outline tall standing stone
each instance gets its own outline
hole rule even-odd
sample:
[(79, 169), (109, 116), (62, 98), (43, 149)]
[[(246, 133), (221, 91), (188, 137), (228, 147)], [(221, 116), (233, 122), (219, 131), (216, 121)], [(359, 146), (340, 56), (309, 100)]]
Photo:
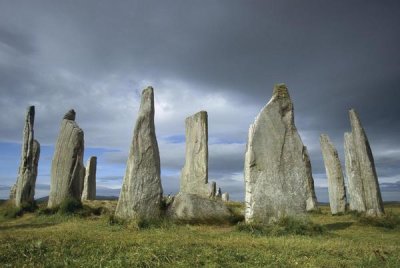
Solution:
[(320, 137), (320, 143), (324, 161), (327, 177), (328, 183), (329, 199), (331, 211), (332, 214), (344, 213), (346, 209), (346, 192), (343, 173), (337, 150), (329, 139), (328, 135), (322, 134)]
[(185, 164), (182, 170), (180, 184), (180, 192), (198, 195), (204, 197), (209, 197), (208, 174), (208, 119), (206, 111), (201, 111), (185, 119), (186, 135), (186, 147)]
[(161, 183), (160, 172), (160, 158), (154, 123), (154, 94), (152, 86), (143, 90), (139, 112), (134, 130), (126, 171), (117, 206), (115, 215), (120, 218), (129, 219), (155, 219), (160, 217), (161, 211), (161, 201), (163, 192)]
[(85, 175), (84, 179), (84, 183), (82, 195), (82, 201), (85, 200), (95, 200), (96, 198), (96, 175), (97, 161), (97, 157), (93, 156), (92, 155), (87, 162)]
[(384, 209), (380, 190), (372, 152), (365, 131), (362, 126), (358, 115), (354, 109), (350, 109), (349, 114), (352, 131), (353, 132), (345, 134), (345, 143), (346, 171), (349, 185), (350, 209), (359, 211), (371, 216), (379, 216), (384, 213)]
[(294, 216), (303, 214), (308, 210), (316, 208), (316, 200), (310, 162), (307, 149), (303, 144), (294, 123), (293, 105), (289, 95), (287, 87), (282, 83), (274, 87), (273, 96), (256, 118), (254, 123), (250, 126), (246, 151), (244, 172), (246, 189), (245, 196), (246, 207), (245, 212), (246, 222), (270, 222), (285, 216)]
[(84, 149), (84, 131), (79, 127), (75, 121), (75, 110), (70, 110), (65, 114), (61, 123), (59, 135), (55, 147), (55, 151), (53, 157), (51, 171), (51, 181), (48, 205), (49, 208), (56, 207), (64, 200), (68, 198), (73, 198), (80, 201), (83, 188), (83, 181), (85, 170), (83, 163)]
[(37, 175), (38, 164), (40, 153), (40, 145), (34, 138), (34, 125), (35, 107), (30, 105), (27, 110), (24, 129), (23, 134), (23, 139), (21, 157), (17, 181), (14, 187), (14, 199), (16, 207), (20, 207), (23, 202), (31, 203), (34, 201), (35, 187)]
[(349, 204), (349, 209), (352, 211), (366, 212), (366, 208), (364, 199), (364, 195), (360, 170), (358, 166), (358, 162), (356, 159), (356, 155), (353, 141), (353, 137), (351, 133), (347, 132), (344, 135), (344, 140), (345, 162), (346, 174), (348, 182)]

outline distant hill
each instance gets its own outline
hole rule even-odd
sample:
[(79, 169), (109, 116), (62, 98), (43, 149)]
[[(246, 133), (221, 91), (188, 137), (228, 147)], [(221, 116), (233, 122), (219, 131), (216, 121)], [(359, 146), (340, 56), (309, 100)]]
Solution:
[[(118, 196), (96, 196), (96, 200), (110, 200), (110, 201), (114, 200), (118, 200)], [(47, 202), (49, 198), (49, 196), (44, 196), (46, 197), (43, 197), (36, 199), (36, 202), (40, 203)]]

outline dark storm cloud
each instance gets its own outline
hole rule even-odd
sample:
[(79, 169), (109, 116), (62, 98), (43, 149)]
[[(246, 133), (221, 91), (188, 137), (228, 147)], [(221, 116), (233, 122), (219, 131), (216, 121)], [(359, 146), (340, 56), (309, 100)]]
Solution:
[(184, 161), (184, 145), (167, 137), (183, 137), (185, 117), (201, 109), (209, 110), (210, 156), (210, 172), (219, 176), (240, 172), (243, 168), (243, 152), (249, 125), (271, 95), (273, 83), (287, 82), (294, 103), (296, 124), (311, 155), (314, 174), (325, 173), (319, 146), (319, 133), (327, 133), (336, 145), (343, 161), (343, 133), (350, 130), (347, 112), (350, 107), (356, 108), (369, 137), (380, 176), (393, 178), (400, 173), (399, 161), (400, 101), (400, 35), (398, 30), (400, 5), (397, 1), (171, 1), (0, 1), (0, 122), (3, 126), (0, 137), (2, 141), (20, 141), (25, 105), (34, 104), (38, 107), (36, 121), (42, 131), (36, 130), (37, 137), (46, 144), (54, 144), (60, 119), (65, 111), (73, 107), (78, 111), (77, 121), (85, 130), (85, 138), (89, 146), (118, 148), (122, 152), (107, 155), (107, 161), (114, 163), (125, 163), (141, 89), (151, 83), (156, 89), (156, 126), (163, 166), (179, 171)]

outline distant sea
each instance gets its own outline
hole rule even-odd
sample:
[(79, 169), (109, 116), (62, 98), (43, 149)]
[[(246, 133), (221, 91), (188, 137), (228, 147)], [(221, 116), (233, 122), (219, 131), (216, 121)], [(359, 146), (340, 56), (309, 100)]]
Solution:
[[(392, 201), (400, 201), (400, 191), (396, 189), (394, 190), (396, 191), (389, 191), (386, 189), (382, 189), (381, 192), (383, 201), (387, 202)], [(328, 188), (322, 187), (320, 188), (316, 188), (316, 193), (318, 201), (318, 202), (325, 203), (329, 203), (329, 201)]]

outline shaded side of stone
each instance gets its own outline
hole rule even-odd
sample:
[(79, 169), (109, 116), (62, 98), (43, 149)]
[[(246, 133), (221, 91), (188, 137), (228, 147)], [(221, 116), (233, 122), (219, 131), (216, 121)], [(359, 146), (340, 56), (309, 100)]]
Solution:
[(160, 158), (154, 123), (154, 94), (152, 86), (143, 90), (139, 112), (135, 126), (126, 170), (115, 214), (117, 217), (127, 219), (156, 219), (160, 217), (161, 213), (161, 202), (163, 193), (160, 174)]
[(328, 135), (322, 134), (320, 137), (320, 143), (327, 176), (328, 183), (329, 201), (332, 214), (344, 213), (346, 209), (346, 192), (343, 173), (337, 150), (329, 139)]

